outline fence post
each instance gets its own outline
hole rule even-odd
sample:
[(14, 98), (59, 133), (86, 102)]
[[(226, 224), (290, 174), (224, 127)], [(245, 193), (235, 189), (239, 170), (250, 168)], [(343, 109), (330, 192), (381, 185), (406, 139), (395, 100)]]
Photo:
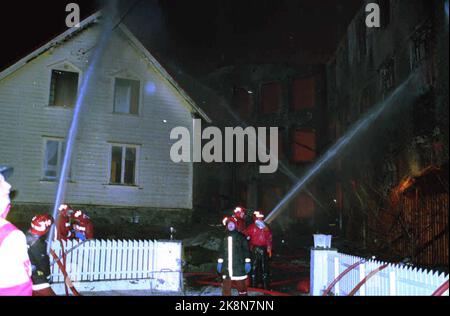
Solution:
[[(339, 277), (340, 273), (340, 267), (339, 256), (336, 256), (334, 259), (334, 279), (336, 279)], [(335, 285), (334, 291), (336, 296), (339, 296), (340, 294), (340, 287), (339, 289), (340, 282), (338, 281)]]
[(310, 280), (310, 292), (311, 296), (321, 296), (328, 286), (329, 282), (328, 277), (328, 258), (331, 256), (338, 256), (337, 250), (331, 249), (315, 248), (311, 248), (311, 257)]
[[(365, 273), (365, 271), (366, 263), (362, 263), (359, 268), (360, 276), (359, 281), (362, 282), (366, 276)], [(366, 288), (365, 284), (363, 284), (359, 290), (360, 296), (365, 296)]]
[(389, 276), (389, 295), (391, 296), (395, 296), (397, 295), (396, 282), (396, 275), (395, 271), (390, 271)]

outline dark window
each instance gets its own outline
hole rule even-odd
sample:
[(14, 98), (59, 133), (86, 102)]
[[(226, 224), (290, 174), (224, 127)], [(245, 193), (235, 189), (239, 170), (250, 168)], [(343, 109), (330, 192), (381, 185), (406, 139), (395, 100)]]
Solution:
[(359, 58), (361, 62), (366, 55), (367, 53), (367, 38), (366, 40), (367, 32), (367, 25), (366, 27), (365, 21), (361, 20), (357, 23), (356, 28), (356, 30), (357, 34), (356, 34), (358, 42), (359, 50)]
[(383, 64), (380, 69), (381, 86), (383, 93), (385, 93), (391, 91), (395, 84), (395, 67), (394, 58), (391, 58)]
[(378, 3), (380, 7), (381, 21), (381, 25), (382, 27), (386, 27), (390, 24), (391, 16), (391, 5), (390, 0), (378, 0)]
[(136, 185), (136, 171), (137, 153), (137, 149), (133, 147), (121, 146), (112, 146), (111, 163), (111, 170), (110, 184), (131, 185)]
[(292, 109), (295, 111), (314, 108), (316, 100), (316, 91), (315, 78), (306, 78), (302, 79), (298, 79), (293, 82), (293, 92)]
[(116, 78), (115, 83), (114, 113), (129, 114), (138, 115), (139, 109), (140, 82), (135, 80), (122, 79)]
[(316, 158), (316, 136), (315, 132), (309, 131), (294, 131), (292, 135), (292, 142), (291, 140), (292, 147), (292, 161), (297, 163), (310, 162), (314, 161)]
[(418, 28), (415, 33), (411, 39), (411, 68), (415, 69), (420, 66), (423, 62), (429, 58), (431, 47), (431, 34), (432, 30), (430, 25), (431, 24), (427, 23), (422, 26)]
[(270, 114), (278, 112), (280, 110), (281, 100), (281, 83), (270, 83), (262, 86), (261, 94), (262, 112), (265, 114)]
[(253, 109), (253, 97), (252, 93), (245, 89), (241, 88), (237, 88), (234, 92), (233, 99), (233, 108), (241, 118), (249, 118), (252, 113)]
[(50, 106), (56, 106), (73, 108), (75, 105), (77, 97), (78, 85), (78, 73), (55, 70), (53, 70), (51, 79), (50, 100)]
[(269, 211), (273, 210), (273, 209), (282, 198), (283, 196), (283, 190), (279, 187), (275, 186), (261, 185), (258, 190), (259, 200), (258, 198), (259, 202), (258, 204), (260, 209), (264, 212), (266, 212), (265, 215), (267, 216)]
[(310, 219), (314, 216), (315, 203), (311, 196), (305, 193), (300, 193), (296, 199), (294, 199), (294, 213), (296, 218), (301, 219)]

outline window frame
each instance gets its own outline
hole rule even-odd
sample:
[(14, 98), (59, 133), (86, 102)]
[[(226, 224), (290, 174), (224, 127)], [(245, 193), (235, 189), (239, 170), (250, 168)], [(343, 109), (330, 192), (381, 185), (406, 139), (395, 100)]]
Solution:
[[(64, 67), (51, 67), (49, 71), (49, 79), (50, 77), (48, 84), (48, 98), (47, 103), (49, 108), (73, 110), (76, 106), (76, 102), (79, 96), (80, 89), (82, 80), (82, 72), (76, 69), (65, 69), (66, 67), (69, 68), (67, 65)], [(56, 105), (52, 104), (52, 84), (53, 72), (55, 71), (73, 73), (77, 74), (78, 76), (77, 89), (76, 94), (75, 103), (73, 107)]]
[[(312, 74), (308, 76), (302, 76), (293, 78), (290, 83), (290, 100), (289, 109), (290, 113), (312, 112), (316, 110), (318, 101), (317, 76), (314, 74)], [(303, 104), (303, 107), (296, 108), (294, 103), (296, 94), (295, 85), (297, 81), (312, 81), (313, 83), (313, 105), (310, 107), (305, 107)]]
[[(112, 82), (112, 114), (117, 115), (122, 115), (135, 117), (139, 117), (141, 116), (141, 112), (143, 96), (143, 81), (139, 78), (123, 76), (114, 76)], [(137, 113), (126, 113), (116, 112), (116, 83), (118, 79), (123, 80), (131, 81), (135, 81), (139, 83), (138, 96)]]
[[(290, 148), (289, 157), (291, 164), (304, 165), (312, 164), (316, 162), (319, 156), (317, 131), (313, 129), (304, 128), (298, 129), (299, 128), (294, 128), (290, 130), (290, 138), (289, 142)], [(301, 133), (314, 134), (315, 138), (315, 148), (306, 148), (304, 144), (297, 143), (295, 140), (297, 133)], [(311, 160), (307, 160), (303, 159), (297, 160), (295, 157), (295, 153), (294, 146), (300, 147), (304, 147), (304, 149), (310, 151), (314, 153), (314, 158)]]
[[(63, 163), (65, 152), (62, 145), (63, 143), (67, 146), (67, 142), (64, 138), (52, 137), (43, 137), (43, 157), (42, 161), (41, 182), (56, 182), (60, 179), (60, 175)], [(46, 160), (47, 158), (47, 142), (57, 142), (58, 144), (57, 156), (56, 175), (54, 178), (46, 175), (48, 164)], [(73, 159), (71, 164), (67, 180), (70, 182), (73, 182)]]
[[(271, 81), (266, 81), (261, 83), (259, 87), (259, 104), (258, 111), (259, 115), (266, 116), (275, 115), (280, 114), (283, 108), (283, 82), (280, 80), (273, 80)], [(271, 85), (275, 84), (279, 86), (280, 90), (279, 98), (279, 102), (277, 110), (272, 112), (265, 112), (263, 101), (263, 91), (265, 86)]]
[[(140, 153), (141, 145), (134, 144), (114, 143), (109, 143), (109, 154), (108, 152), (109, 157), (108, 162), (109, 160), (108, 171), (108, 178), (107, 182), (109, 186), (130, 187), (139, 187), (140, 185), (139, 177), (140, 159)], [(122, 149), (121, 166), (121, 176), (120, 183), (112, 183), (111, 171), (112, 165), (112, 155), (114, 147), (119, 147)], [(125, 174), (126, 152), (127, 149), (135, 149), (136, 153), (135, 161), (134, 184), (125, 184)]]

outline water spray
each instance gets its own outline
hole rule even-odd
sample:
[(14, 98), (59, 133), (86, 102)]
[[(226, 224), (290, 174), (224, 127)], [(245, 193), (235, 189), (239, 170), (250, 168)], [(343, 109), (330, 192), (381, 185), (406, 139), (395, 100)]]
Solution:
[(70, 129), (68, 135), (66, 149), (60, 175), (53, 212), (53, 217), (55, 220), (55, 225), (53, 225), (48, 236), (47, 251), (49, 253), (51, 249), (52, 242), (55, 236), (55, 229), (58, 219), (58, 207), (62, 204), (65, 197), (68, 176), (71, 164), (73, 150), (78, 132), (79, 123), (85, 100), (91, 86), (91, 82), (95, 77), (97, 66), (102, 57), (110, 38), (114, 28), (113, 20), (115, 15), (115, 8), (114, 4), (109, 3), (105, 13), (102, 14), (102, 29), (100, 33), (100, 37), (90, 61), (88, 68), (84, 76), (75, 105), (73, 117)]
[(316, 175), (347, 147), (348, 144), (358, 136), (364, 132), (391, 106), (395, 101), (408, 102), (408, 100), (397, 100), (401, 97), (403, 97), (406, 92), (412, 92), (416, 94), (419, 93), (408, 86), (415, 81), (416, 74), (412, 74), (409, 78), (394, 91), (390, 94), (388, 98), (374, 106), (365, 116), (355, 123), (346, 134), (342, 137), (326, 152), (324, 156), (317, 161), (279, 203), (267, 217), (266, 219), (266, 223), (270, 224), (278, 217), (285, 207), (304, 187)]

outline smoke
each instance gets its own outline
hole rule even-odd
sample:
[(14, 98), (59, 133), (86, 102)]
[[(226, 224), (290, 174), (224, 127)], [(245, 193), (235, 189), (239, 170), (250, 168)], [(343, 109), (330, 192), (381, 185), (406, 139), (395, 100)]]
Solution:
[(275, 220), (285, 208), (308, 183), (321, 171), (339, 156), (351, 144), (355, 142), (358, 137), (365, 135), (368, 129), (381, 120), (387, 120), (396, 112), (404, 111), (404, 106), (408, 106), (412, 104), (414, 99), (419, 96), (420, 91), (417, 87), (422, 86), (418, 74), (411, 74), (411, 76), (402, 84), (385, 100), (374, 106), (367, 114), (351, 127), (347, 133), (340, 139), (326, 152), (324, 156), (315, 163), (279, 203), (265, 220), (269, 224)]

